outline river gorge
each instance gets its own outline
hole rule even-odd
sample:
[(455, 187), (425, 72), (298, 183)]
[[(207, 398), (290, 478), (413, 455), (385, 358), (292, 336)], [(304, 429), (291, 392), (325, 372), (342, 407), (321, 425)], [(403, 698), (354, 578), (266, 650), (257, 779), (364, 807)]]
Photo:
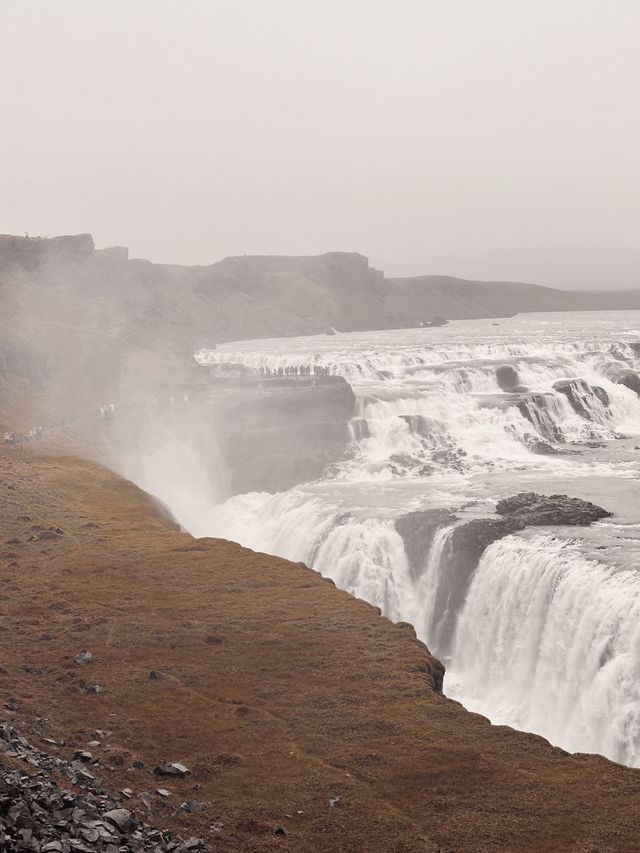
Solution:
[[(640, 400), (636, 383), (640, 366), (640, 312), (523, 314), (509, 319), (459, 321), (442, 328), (339, 334), (228, 343), (196, 354), (201, 365), (243, 365), (259, 376), (285, 369), (314, 369), (345, 378), (356, 395), (344, 453), (325, 466), (321, 477), (278, 491), (225, 492), (223, 487), (184, 499), (160, 492), (184, 527), (196, 535), (224, 538), (309, 565), (351, 593), (375, 605), (391, 620), (408, 622), (445, 665), (444, 693), (499, 723), (538, 733), (568, 750), (598, 752), (627, 765), (640, 766), (640, 572)], [(585, 527), (556, 518), (506, 528), (494, 511), (499, 500), (522, 492), (569, 495), (603, 506), (612, 516)]]

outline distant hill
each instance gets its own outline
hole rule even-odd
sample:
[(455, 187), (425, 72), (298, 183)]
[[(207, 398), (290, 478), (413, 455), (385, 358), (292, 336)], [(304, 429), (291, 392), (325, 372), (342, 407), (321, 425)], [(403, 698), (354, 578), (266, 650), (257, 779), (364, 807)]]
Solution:
[(399, 287), (398, 300), (406, 302), (406, 310), (412, 305), (431, 306), (431, 310), (451, 319), (500, 317), (519, 313), (572, 310), (629, 309), (640, 308), (640, 290), (609, 290), (605, 291), (589, 290), (584, 291), (555, 289), (538, 285), (519, 282), (496, 282), (469, 280), (445, 276), (419, 276), (417, 277), (389, 279)]
[(126, 249), (96, 250), (90, 234), (44, 239), (0, 235), (0, 298), (15, 300), (16, 283), (35, 298), (22, 303), (23, 313), (44, 313), (49, 319), (81, 326), (99, 333), (135, 333), (136, 339), (166, 339), (186, 345), (265, 336), (324, 333), (330, 326), (342, 330), (411, 327), (438, 315), (452, 319), (508, 316), (519, 312), (627, 308), (640, 308), (640, 291), (565, 291), (526, 283), (474, 281), (445, 276), (387, 278), (360, 254), (331, 252), (316, 256), (234, 256), (207, 266), (167, 265), (128, 259)]
[(503, 317), (520, 312), (593, 309), (640, 308), (640, 291), (564, 291), (526, 283), (471, 281), (444, 276), (387, 278), (360, 254), (331, 252), (316, 256), (234, 256), (207, 266), (177, 266), (130, 259), (124, 246), (97, 251), (90, 233), (46, 239), (0, 235), (0, 380), (24, 391), (40, 380), (44, 385), (52, 371), (66, 380), (56, 391), (63, 400), (84, 388), (91, 394), (103, 393), (117, 375), (149, 374), (159, 381), (186, 370), (193, 350), (225, 341), (262, 337), (325, 333), (331, 326), (341, 331), (415, 327), (439, 315), (449, 319)]

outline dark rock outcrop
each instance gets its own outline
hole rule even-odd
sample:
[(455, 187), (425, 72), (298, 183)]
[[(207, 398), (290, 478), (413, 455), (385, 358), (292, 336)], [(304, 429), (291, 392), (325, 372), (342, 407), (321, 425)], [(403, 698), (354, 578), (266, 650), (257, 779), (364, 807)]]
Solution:
[(410, 512), (396, 519), (395, 526), (403, 541), (411, 573), (415, 579), (421, 574), (424, 568), (424, 563), (432, 544), (434, 536), (439, 528), (453, 524), (457, 518), (453, 511), (446, 509), (435, 509)]
[(426, 437), (432, 433), (433, 429), (433, 421), (424, 415), (412, 414), (398, 416), (406, 422), (411, 433)]
[(563, 441), (563, 434), (553, 419), (551, 412), (557, 403), (552, 393), (532, 393), (526, 395), (516, 403), (518, 410), (536, 429), (540, 435), (549, 441), (558, 442)]
[(558, 455), (562, 454), (562, 451), (545, 441), (533, 438), (527, 442), (526, 446), (531, 452), (537, 455)]
[(446, 659), (450, 653), (458, 614), (464, 602), (472, 575), (485, 549), (495, 541), (517, 531), (523, 527), (519, 520), (510, 518), (500, 519), (481, 518), (471, 520), (456, 527), (452, 530), (442, 556), (441, 575), (434, 602), (433, 636), (426, 637), (428, 641), (436, 651), (437, 655)]
[(349, 424), (351, 437), (354, 442), (359, 442), (370, 437), (370, 433), (367, 420), (363, 417), (355, 417), (351, 419)]
[(321, 476), (325, 468), (341, 459), (350, 440), (349, 423), (355, 412), (355, 396), (350, 386), (342, 377), (333, 376), (262, 379), (229, 386), (217, 393), (214, 413), (216, 436), (229, 468), (229, 486), (231, 494), (253, 491), (280, 491)]
[(512, 392), (519, 390), (520, 386), (520, 380), (517, 371), (511, 365), (501, 365), (496, 368), (496, 380), (499, 386), (503, 391)]
[(617, 380), (618, 384), (621, 384), (633, 391), (640, 397), (640, 376), (634, 371), (629, 371), (621, 375)]
[(28, 237), (0, 234), (0, 268), (12, 270), (19, 269), (30, 272), (50, 262), (71, 262), (78, 259), (83, 259), (92, 255), (95, 248), (93, 239), (90, 233), (73, 235), (66, 235), (50, 238)]
[(571, 406), (576, 413), (587, 420), (593, 420), (593, 408), (597, 399), (603, 406), (608, 408), (609, 404), (609, 397), (605, 389), (599, 386), (592, 386), (582, 379), (569, 379), (555, 382), (553, 387), (557, 391), (567, 397)]
[(587, 526), (598, 520), (612, 516), (612, 513), (588, 501), (563, 495), (544, 496), (529, 491), (500, 501), (496, 506), (496, 512), (504, 517), (519, 522), (521, 527), (530, 526), (557, 525), (576, 525)]

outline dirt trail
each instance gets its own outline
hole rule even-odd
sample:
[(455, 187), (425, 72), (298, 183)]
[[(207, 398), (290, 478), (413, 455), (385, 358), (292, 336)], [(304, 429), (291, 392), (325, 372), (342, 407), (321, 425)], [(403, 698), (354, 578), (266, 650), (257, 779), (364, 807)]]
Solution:
[[(408, 627), (396, 626), (304, 567), (217, 540), (196, 540), (180, 532), (154, 501), (135, 487), (98, 466), (31, 446), (21, 453), (0, 449), (0, 664), (3, 714), (36, 740), (35, 732), (66, 743), (61, 755), (86, 747), (97, 729), (111, 731), (92, 752), (101, 759), (101, 776), (112, 791), (132, 787), (135, 796), (129, 805), (186, 835), (208, 836), (214, 850), (367, 851), (633, 851), (640, 846), (640, 774), (597, 757), (570, 756), (540, 738), (493, 726), (434, 692), (429, 673), (432, 660)], [(186, 764), (192, 771), (184, 780), (159, 779), (151, 772), (162, 758)], [(76, 666), (72, 657), (86, 648), (97, 657), (94, 664)], [(186, 799), (205, 803), (204, 811), (190, 815), (179, 808)], [(151, 791), (152, 815), (135, 797)], [(159, 786), (172, 791), (166, 799), (154, 793)], [(104, 691), (88, 694), (85, 687), (98, 684)]]

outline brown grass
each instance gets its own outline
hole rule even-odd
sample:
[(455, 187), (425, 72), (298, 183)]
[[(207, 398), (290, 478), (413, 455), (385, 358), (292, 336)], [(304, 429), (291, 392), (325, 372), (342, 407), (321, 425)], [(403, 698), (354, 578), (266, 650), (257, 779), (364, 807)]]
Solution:
[[(15, 700), (18, 711), (3, 711), (39, 745), (37, 731), (65, 742), (64, 755), (93, 739), (96, 728), (113, 731), (93, 753), (100, 757), (105, 785), (153, 792), (152, 818), (185, 834), (210, 837), (214, 850), (249, 851), (626, 851), (640, 849), (640, 774), (597, 757), (569, 756), (540, 738), (497, 727), (433, 692), (429, 676), (430, 656), (407, 628), (396, 626), (306, 568), (220, 540), (196, 540), (178, 531), (151, 499), (129, 483), (91, 463), (27, 449), (22, 453), (0, 449), (0, 656), (3, 701)], [(185, 763), (193, 772), (184, 780), (157, 779), (151, 771), (161, 758)], [(65, 535), (47, 541), (30, 541), (33, 525), (60, 527)], [(178, 808), (183, 799), (205, 802), (204, 812), (191, 815)], [(94, 665), (76, 666), (72, 657), (87, 648), (97, 657)], [(103, 693), (86, 695), (82, 683), (103, 684)], [(166, 801), (153, 793), (158, 786), (172, 790)], [(214, 820), (224, 824), (220, 833), (208, 829)], [(149, 680), (150, 670), (162, 671), (163, 679)], [(287, 829), (285, 838), (274, 835), (278, 826)]]

